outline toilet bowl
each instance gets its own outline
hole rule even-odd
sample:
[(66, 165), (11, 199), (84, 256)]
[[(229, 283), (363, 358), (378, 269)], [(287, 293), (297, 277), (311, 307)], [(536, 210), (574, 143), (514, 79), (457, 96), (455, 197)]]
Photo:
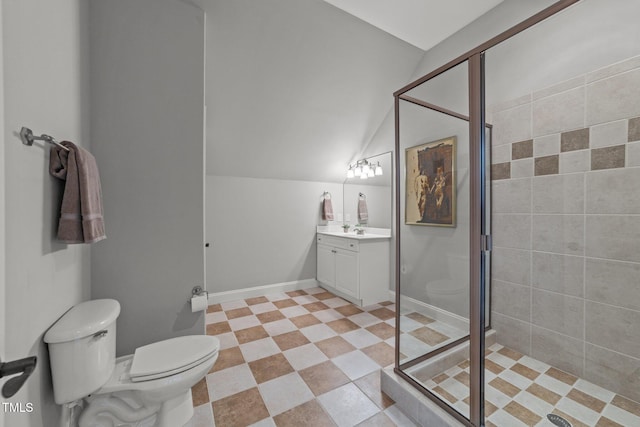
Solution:
[(118, 301), (105, 299), (85, 302), (73, 307), (56, 322), (44, 336), (49, 348), (55, 402), (67, 408), (83, 406), (78, 422), (79, 427), (127, 426), (136, 427), (173, 427), (185, 425), (193, 415), (191, 388), (207, 374), (218, 357), (219, 343), (217, 338), (204, 335), (182, 336), (139, 347), (134, 354), (115, 358), (115, 322), (121, 309)]

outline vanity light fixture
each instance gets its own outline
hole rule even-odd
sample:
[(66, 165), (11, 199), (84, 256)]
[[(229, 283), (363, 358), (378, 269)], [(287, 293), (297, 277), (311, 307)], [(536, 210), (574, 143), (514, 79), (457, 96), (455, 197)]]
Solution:
[(383, 170), (379, 162), (375, 165), (367, 160), (363, 159), (358, 161), (354, 164), (350, 164), (347, 173), (347, 178), (359, 177), (362, 179), (366, 179), (371, 177), (383, 175)]
[(370, 171), (371, 170), (369, 165), (367, 161), (365, 160), (363, 165), (362, 166), (362, 173), (368, 175)]

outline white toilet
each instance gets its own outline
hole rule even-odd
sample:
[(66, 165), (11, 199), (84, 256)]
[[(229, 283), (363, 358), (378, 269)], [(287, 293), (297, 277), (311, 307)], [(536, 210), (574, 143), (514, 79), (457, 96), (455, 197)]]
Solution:
[(58, 320), (45, 334), (44, 341), (48, 344), (55, 402), (64, 406), (63, 419), (70, 418), (68, 412), (76, 405), (84, 406), (77, 425), (81, 427), (143, 426), (170, 427), (184, 426), (193, 416), (191, 388), (207, 374), (218, 357), (219, 339), (204, 335), (184, 336), (161, 341), (138, 348), (134, 354), (115, 358), (116, 320), (120, 312), (120, 304), (111, 298), (84, 302), (73, 307)]

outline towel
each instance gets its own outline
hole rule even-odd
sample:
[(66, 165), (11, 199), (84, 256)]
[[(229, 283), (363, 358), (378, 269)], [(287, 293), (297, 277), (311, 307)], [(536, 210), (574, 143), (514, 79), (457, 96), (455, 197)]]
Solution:
[(58, 229), (58, 239), (70, 244), (85, 243), (94, 243), (106, 238), (103, 216), (102, 194), (99, 174), (95, 158), (87, 151), (68, 141), (63, 141), (61, 144), (69, 149), (68, 151), (56, 146), (51, 148), (49, 170), (51, 175), (65, 181), (65, 186)]
[(357, 208), (358, 212), (358, 219), (359, 223), (367, 223), (368, 221), (368, 210), (366, 200), (366, 198), (362, 197), (361, 196), (358, 200), (358, 204)]
[(327, 221), (334, 220), (334, 216), (333, 212), (332, 203), (330, 196), (325, 195), (324, 199), (323, 200), (323, 204), (322, 219)]

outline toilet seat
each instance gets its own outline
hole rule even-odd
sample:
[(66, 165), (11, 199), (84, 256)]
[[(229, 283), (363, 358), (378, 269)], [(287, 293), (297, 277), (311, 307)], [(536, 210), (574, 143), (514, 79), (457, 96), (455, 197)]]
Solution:
[(134, 354), (129, 374), (131, 382), (142, 382), (171, 376), (187, 370), (216, 355), (219, 348), (219, 340), (213, 340), (208, 336), (183, 336), (154, 343), (138, 348)]

